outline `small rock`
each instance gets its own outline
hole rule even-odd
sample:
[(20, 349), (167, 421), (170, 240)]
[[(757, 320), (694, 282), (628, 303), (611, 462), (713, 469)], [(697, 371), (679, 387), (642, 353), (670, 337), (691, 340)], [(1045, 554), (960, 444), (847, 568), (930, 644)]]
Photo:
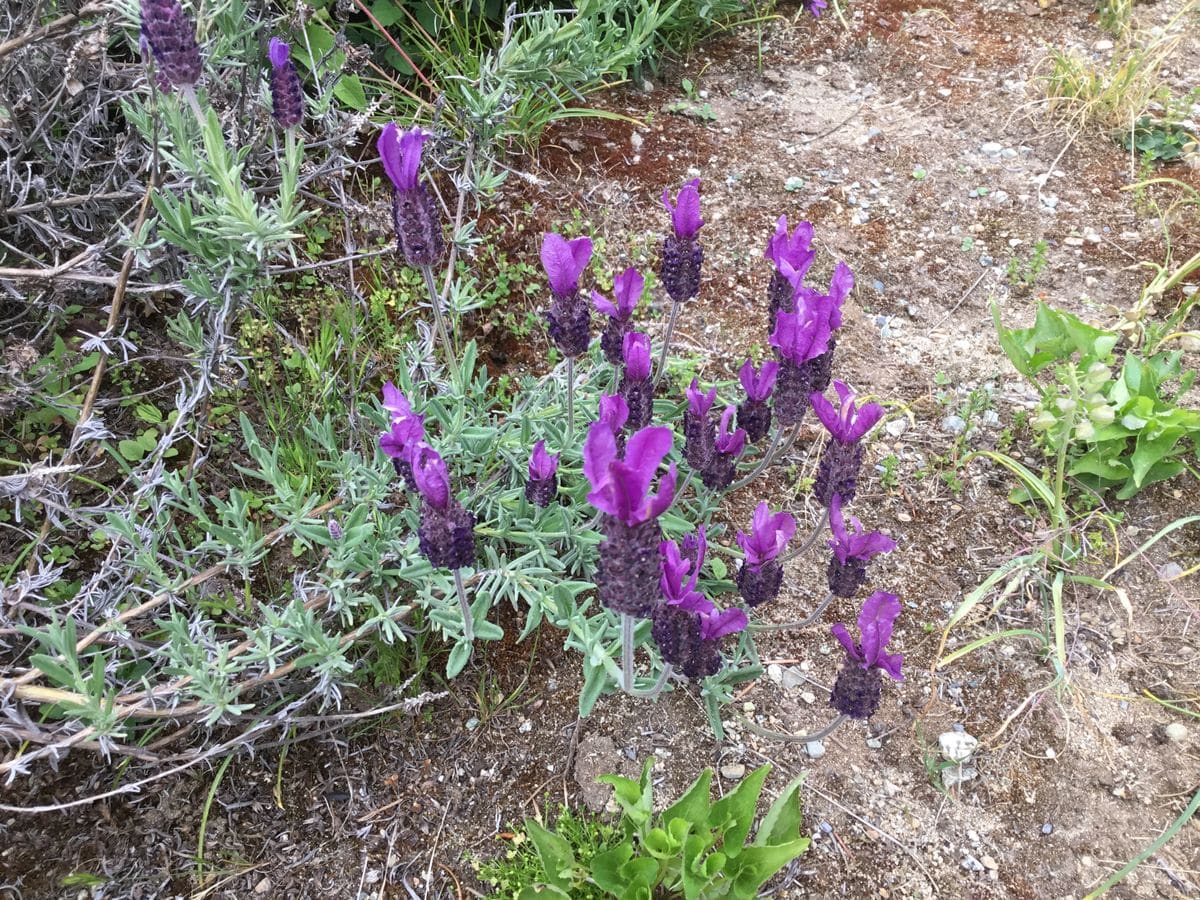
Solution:
[(480, 725), (480, 721), (477, 717), (472, 717), (466, 721), (465, 728), (470, 731), (474, 730)]
[(1006, 148), (1001, 151), (1001, 157), (1005, 159), (1013, 159), (1017, 157), (1018, 153), (1015, 149), (1011, 148)]
[(941, 734), (938, 739), (941, 755), (948, 761), (960, 763), (969, 759), (977, 748), (979, 743), (978, 739), (965, 732), (950, 731)]
[(1049, 835), (1053, 833), (1054, 827), (1052, 823), (1044, 823), (1041, 829), (1041, 833), (1044, 835)]
[(767, 667), (767, 675), (770, 680), (777, 684), (781, 683), (783, 679), (783, 668), (778, 664), (772, 664)]
[(994, 266), (995, 264), (994, 258), (987, 254), (983, 254), (979, 259), (979, 262), (982, 267), (989, 268)]
[(1169, 741), (1176, 742), (1183, 742), (1187, 737), (1187, 728), (1181, 723), (1175, 722), (1166, 726), (1164, 732)]
[(989, 855), (985, 855), (981, 857), (980, 861), (986, 869), (994, 871), (998, 869), (998, 865), (994, 859)]
[(1161, 568), (1159, 574), (1161, 579), (1167, 581), (1175, 579), (1181, 576), (1184, 570), (1182, 566), (1175, 562), (1169, 562)]
[(783, 670), (781, 685), (785, 690), (790, 690), (800, 686), (804, 681), (804, 677), (802, 671), (793, 666), (789, 666), (787, 669)]
[(735, 764), (728, 764), (721, 767), (720, 770), (721, 777), (730, 780), (740, 780), (745, 774), (746, 768), (744, 764), (737, 763)]
[(950, 789), (977, 777), (978, 773), (974, 767), (968, 766), (960, 766), (944, 770), (941, 775), (943, 785), (946, 789)]
[(867, 748), (877, 750), (882, 748), (882, 743), (879, 739), (875, 738), (870, 738), (865, 741)]
[(518, 732), (522, 734), (526, 734), (531, 732), (533, 728), (533, 723), (529, 720), (524, 720), (518, 728)]
[(273, 883), (269, 877), (264, 877), (254, 887), (254, 893), (262, 895), (269, 893), (273, 887)]
[(904, 434), (908, 426), (908, 420), (903, 417), (898, 417), (887, 422), (885, 426), (885, 430), (887, 434), (893, 437), (899, 437)]
[(962, 861), (961, 865), (970, 872), (984, 872), (984, 865), (971, 854), (967, 854)]
[(1094, 49), (1101, 52), (1105, 51), (1112, 50), (1114, 46), (1113, 40), (1103, 39), (1098, 41), (1094, 45)]
[(964, 419), (957, 415), (950, 415), (943, 419), (941, 425), (941, 429), (945, 432), (956, 435), (961, 434), (966, 428), (966, 423)]
[(816, 698), (815, 694), (810, 691), (803, 691), (800, 696), (803, 701), (807, 704), (811, 704), (815, 702)]
[(880, 280), (876, 279), (873, 283), (873, 287), (876, 293), (881, 295), (885, 293), (885, 287), (884, 283)]
[(810, 741), (805, 744), (805, 750), (809, 758), (816, 760), (821, 758), (825, 755), (826, 751), (825, 745), (820, 741)]
[(991, 156), (999, 156), (1004, 148), (1000, 143), (994, 141), (985, 143), (980, 147), (980, 151), (986, 155)]

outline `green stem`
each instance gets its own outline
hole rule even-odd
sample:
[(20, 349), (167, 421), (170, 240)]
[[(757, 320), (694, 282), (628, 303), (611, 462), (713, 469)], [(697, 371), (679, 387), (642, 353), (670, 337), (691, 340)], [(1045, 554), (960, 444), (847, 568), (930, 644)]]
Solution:
[[(775, 429), (770, 445), (756, 466), (747, 475), (735, 482), (728, 488), (727, 493), (735, 491), (746, 486), (756, 479), (772, 462), (779, 452), (781, 442), (785, 429), (781, 427)], [(791, 431), (793, 438), (799, 429), (799, 425), (795, 425)]]
[(622, 666), (622, 690), (626, 693), (632, 693), (633, 679), (633, 644), (635, 620), (631, 615), (621, 613), (621, 622)]
[(573, 446), (574, 428), (574, 391), (575, 373), (574, 369), (575, 361), (575, 357), (567, 357), (567, 417), (566, 442), (568, 446)]
[(474, 642), (474, 631), (473, 614), (467, 599), (461, 569), (457, 568), (454, 571), (454, 578), (457, 596), (463, 620), (464, 629), (464, 638), (469, 644)]
[(431, 266), (422, 266), (421, 270), (424, 276), (434, 314), (435, 324), (439, 339), (443, 346), (448, 370), (450, 374), (452, 383), (456, 380), (465, 392), (466, 389), (443, 313), (440, 294), (436, 286), (434, 273)]
[(828, 522), (829, 512), (826, 507), (820, 519), (804, 542), (789, 553), (780, 558), (780, 563), (784, 564), (802, 555), (812, 548), (816, 541), (823, 532)]
[(644, 690), (631, 689), (630, 692), (633, 696), (644, 699), (657, 699), (664, 687), (673, 670), (673, 666), (669, 663), (665, 663), (655, 683), (651, 688)]
[(681, 304), (673, 301), (670, 311), (657, 370), (654, 381), (656, 387), (665, 372), (670, 346), (675, 328), (679, 309)]
[(847, 721), (848, 717), (843, 714), (839, 714), (825, 727), (817, 731), (806, 734), (788, 734), (764, 728), (751, 721), (743, 716), (739, 715), (742, 725), (750, 731), (761, 736), (784, 742), (790, 742), (807, 743), (820, 740), (826, 737)]
[(833, 600), (834, 596), (833, 592), (828, 592), (826, 598), (804, 619), (792, 622), (773, 624), (751, 624), (748, 630), (755, 633), (773, 632), (803, 628), (814, 624), (821, 616)]

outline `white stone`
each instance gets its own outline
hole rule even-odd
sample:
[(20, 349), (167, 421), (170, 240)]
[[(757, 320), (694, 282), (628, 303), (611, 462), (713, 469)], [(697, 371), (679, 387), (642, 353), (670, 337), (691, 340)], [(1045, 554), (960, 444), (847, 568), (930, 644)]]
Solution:
[(1165, 727), (1165, 735), (1170, 741), (1177, 742), (1181, 742), (1187, 738), (1187, 728), (1182, 723), (1174, 722)]
[(826, 751), (824, 744), (820, 741), (810, 741), (805, 744), (805, 751), (810, 758), (815, 760), (821, 758), (825, 755)]
[(940, 734), (938, 739), (941, 755), (948, 761), (961, 763), (969, 759), (975, 751), (979, 743), (978, 739), (965, 732), (951, 731)]
[(720, 772), (721, 776), (728, 780), (734, 780), (741, 779), (745, 774), (746, 768), (744, 764), (737, 763), (725, 765), (721, 767)]

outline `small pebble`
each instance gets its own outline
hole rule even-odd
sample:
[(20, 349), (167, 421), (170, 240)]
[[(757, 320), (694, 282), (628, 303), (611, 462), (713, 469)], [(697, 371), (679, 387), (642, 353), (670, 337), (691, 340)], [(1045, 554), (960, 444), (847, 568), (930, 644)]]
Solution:
[(1187, 738), (1187, 728), (1181, 723), (1175, 722), (1166, 726), (1164, 732), (1169, 741), (1176, 742), (1181, 742)]
[(522, 722), (518, 729), (519, 733), (526, 734), (531, 732), (533, 728), (533, 724), (530, 720), (526, 720)]
[(949, 731), (939, 735), (939, 746), (941, 754), (947, 761), (960, 763), (969, 759), (977, 748), (979, 743), (978, 739), (965, 732)]
[(722, 777), (728, 780), (737, 780), (742, 778), (745, 774), (746, 768), (744, 764), (737, 763), (735, 764), (729, 764), (725, 765), (720, 768), (720, 773)]
[(885, 286), (882, 281), (877, 279), (873, 283), (873, 287), (876, 293), (881, 295), (885, 293)]
[(866, 740), (866, 746), (871, 749), (877, 750), (882, 748), (882, 743), (879, 739), (875, 738), (870, 738)]
[(805, 750), (809, 758), (816, 760), (821, 758), (826, 754), (826, 749), (822, 741), (810, 741), (805, 744)]
[(989, 855), (985, 855), (981, 857), (980, 861), (986, 869), (995, 871), (999, 868), (995, 860)]
[(480, 721), (477, 717), (472, 717), (466, 721), (465, 728), (470, 731), (475, 729), (480, 725)]
[(943, 419), (941, 425), (941, 429), (945, 432), (956, 435), (961, 434), (966, 428), (966, 423), (964, 419), (957, 415), (950, 415)]
[(1049, 835), (1053, 833), (1054, 829), (1053, 824), (1049, 823), (1044, 823), (1041, 829), (1041, 833), (1044, 835)]
[(1000, 143), (994, 142), (987, 142), (980, 147), (980, 151), (986, 155), (991, 156), (996, 156), (1002, 154), (1003, 147)]

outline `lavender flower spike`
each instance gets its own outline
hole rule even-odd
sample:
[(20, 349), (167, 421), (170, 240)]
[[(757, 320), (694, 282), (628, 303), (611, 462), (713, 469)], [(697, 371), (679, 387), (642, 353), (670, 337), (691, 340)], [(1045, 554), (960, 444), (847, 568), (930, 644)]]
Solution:
[(202, 62), (195, 36), (195, 25), (183, 10), (180, 0), (140, 0), (141, 32), (152, 52), (160, 78), (159, 85), (182, 87), (194, 85), (202, 75)]
[(713, 451), (716, 431), (715, 424), (710, 420), (709, 413), (716, 399), (717, 388), (713, 387), (706, 393), (700, 390), (697, 379), (693, 378), (691, 384), (686, 390), (687, 406), (684, 413), (685, 458), (689, 466), (696, 471), (701, 471), (707, 466)]
[(833, 406), (822, 394), (813, 393), (810, 398), (814, 412), (830, 433), (832, 439), (826, 444), (814, 483), (814, 494), (828, 508), (834, 495), (840, 495), (842, 503), (850, 503), (855, 495), (857, 478), (864, 453), (861, 438), (883, 417), (883, 409), (878, 404), (869, 403), (860, 408), (855, 405), (853, 391), (841, 381), (834, 381), (834, 387), (840, 399), (840, 409), (835, 411)]
[(535, 445), (528, 464), (528, 479), (526, 483), (525, 494), (527, 500), (540, 507), (546, 507), (553, 500), (558, 488), (556, 475), (560, 456), (547, 453), (545, 446), (545, 440), (539, 440)]
[(699, 179), (693, 179), (685, 184), (679, 192), (675, 205), (671, 205), (669, 191), (663, 191), (663, 204), (671, 214), (673, 233), (666, 238), (663, 245), (660, 276), (668, 295), (674, 303), (680, 303), (698, 296), (703, 255), (702, 248), (697, 239), (699, 231), (704, 224), (700, 217)]
[(601, 345), (606, 359), (610, 364), (617, 365), (622, 362), (622, 349), (625, 334), (629, 331), (634, 311), (641, 298), (644, 288), (644, 278), (635, 268), (631, 267), (615, 277), (613, 291), (615, 303), (596, 291), (592, 291), (593, 307), (609, 319), (601, 338)]
[(757, 443), (769, 433), (772, 421), (772, 412), (768, 401), (774, 388), (780, 365), (772, 360), (764, 362), (760, 370), (755, 370), (752, 361), (747, 359), (739, 371), (739, 379), (746, 394), (746, 399), (738, 407), (737, 424), (746, 431), (747, 439), (752, 443)]
[(302, 122), (304, 113), (304, 97), (301, 84), (295, 65), (290, 58), (290, 49), (288, 44), (276, 37), (271, 37), (269, 44), (268, 56), (272, 66), (269, 79), (273, 106), (273, 115), (280, 126), (286, 129), (296, 127)]
[(822, 11), (828, 7), (827, 0), (801, 0), (802, 6), (816, 18), (820, 17)]
[(417, 127), (401, 133), (395, 123), (389, 123), (382, 131), (378, 140), (378, 147), (385, 172), (393, 184), (393, 218), (399, 249), (407, 264), (416, 268), (429, 268), (439, 260), (445, 249), (438, 209), (434, 200), (419, 179), (419, 172), (423, 145), (430, 136)]
[(414, 450), (412, 456), (412, 473), (415, 484), (423, 499), (418, 535), (420, 551), (435, 568), (457, 569), (472, 565), (475, 557), (474, 534), (474, 517), (452, 495), (447, 467), (442, 458), (427, 444), (421, 443)]
[(828, 543), (832, 550), (827, 575), (830, 590), (836, 597), (851, 598), (866, 581), (866, 570), (869, 560), (875, 555), (892, 552), (897, 544), (881, 532), (865, 532), (858, 519), (850, 517), (851, 530), (847, 530), (842, 512), (841, 496), (835, 494), (829, 506), (829, 519), (831, 531), (834, 537)]
[(858, 621), (861, 640), (857, 643), (852, 640), (845, 626), (839, 623), (832, 626), (831, 631), (846, 651), (846, 659), (831, 693), (830, 703), (838, 712), (853, 718), (868, 719), (877, 711), (882, 691), (880, 672), (885, 672), (896, 681), (902, 681), (902, 655), (885, 653), (885, 647), (892, 635), (894, 623), (900, 612), (900, 603), (895, 595), (884, 592), (875, 592), (864, 602)]
[(655, 612), (651, 635), (659, 648), (662, 659), (681, 671), (687, 677), (696, 679), (714, 675), (719, 671), (721, 663), (721, 645), (723, 637), (743, 630), (749, 623), (745, 611), (737, 607), (717, 612), (710, 602), (701, 596), (708, 609), (691, 610), (683, 605), (662, 603)]
[(624, 337), (622, 354), (624, 362), (624, 373), (620, 386), (621, 394), (627, 403), (629, 414), (629, 426), (631, 430), (637, 430), (647, 426), (652, 418), (654, 387), (650, 378), (651, 366), (651, 350), (649, 337), (642, 332), (629, 332)]
[(793, 311), (776, 313), (776, 327), (769, 340), (778, 353), (780, 367), (774, 393), (774, 417), (781, 426), (789, 427), (800, 423), (809, 405), (809, 396), (812, 391), (812, 374), (809, 362), (827, 351), (831, 331), (828, 315), (814, 303), (807, 302), (802, 293), (797, 293)]
[(736, 577), (739, 592), (749, 606), (756, 607), (776, 598), (781, 587), (783, 571), (782, 565), (778, 559), (796, 532), (796, 522), (791, 514), (784, 512), (772, 513), (767, 501), (761, 501), (755, 510), (750, 533), (737, 532), (735, 538), (745, 555)]
[[(815, 259), (816, 253), (812, 247), (813, 227), (808, 221), (799, 223), (793, 232), (789, 235), (787, 215), (782, 215), (777, 222), (776, 231), (769, 240), (764, 257), (773, 263), (774, 269), (768, 291), (768, 327), (773, 329), (777, 312), (790, 310), (796, 290), (797, 282), (803, 278)], [(783, 269), (785, 262), (793, 274), (786, 276)]]
[(552, 302), (546, 314), (551, 338), (567, 358), (573, 359), (584, 353), (590, 341), (590, 311), (578, 288), (579, 278), (589, 263), (592, 253), (592, 243), (586, 236), (569, 241), (555, 233), (544, 233), (540, 256), (551, 287)]
[(601, 602), (609, 608), (624, 615), (642, 617), (650, 616), (659, 600), (659, 545), (661, 534), (657, 519), (670, 505), (674, 497), (676, 474), (672, 465), (660, 482), (658, 494), (650, 495), (649, 490), (662, 459), (671, 451), (672, 431), (664, 427), (643, 428), (627, 440), (623, 457), (618, 457), (616, 436), (606, 422), (597, 422), (590, 427), (583, 449), (583, 470), (592, 488), (587, 500), (602, 513), (601, 527), (606, 537), (600, 546), (600, 560), (595, 578)]
[(828, 294), (822, 294), (802, 286), (799, 291), (805, 302), (816, 307), (818, 316), (824, 316), (829, 323), (830, 335), (826, 352), (804, 363), (808, 381), (813, 391), (822, 392), (828, 387), (832, 376), (833, 359), (837, 341), (837, 333), (842, 324), (842, 307), (854, 284), (854, 274), (844, 262), (839, 262), (835, 269)]
[(735, 406), (729, 404), (723, 413), (714, 442), (713, 451), (709, 458), (708, 463), (701, 473), (701, 480), (709, 490), (724, 490), (732, 484), (736, 471), (736, 464), (745, 447), (746, 441), (746, 432), (742, 429), (731, 430), (731, 423), (737, 410)]

